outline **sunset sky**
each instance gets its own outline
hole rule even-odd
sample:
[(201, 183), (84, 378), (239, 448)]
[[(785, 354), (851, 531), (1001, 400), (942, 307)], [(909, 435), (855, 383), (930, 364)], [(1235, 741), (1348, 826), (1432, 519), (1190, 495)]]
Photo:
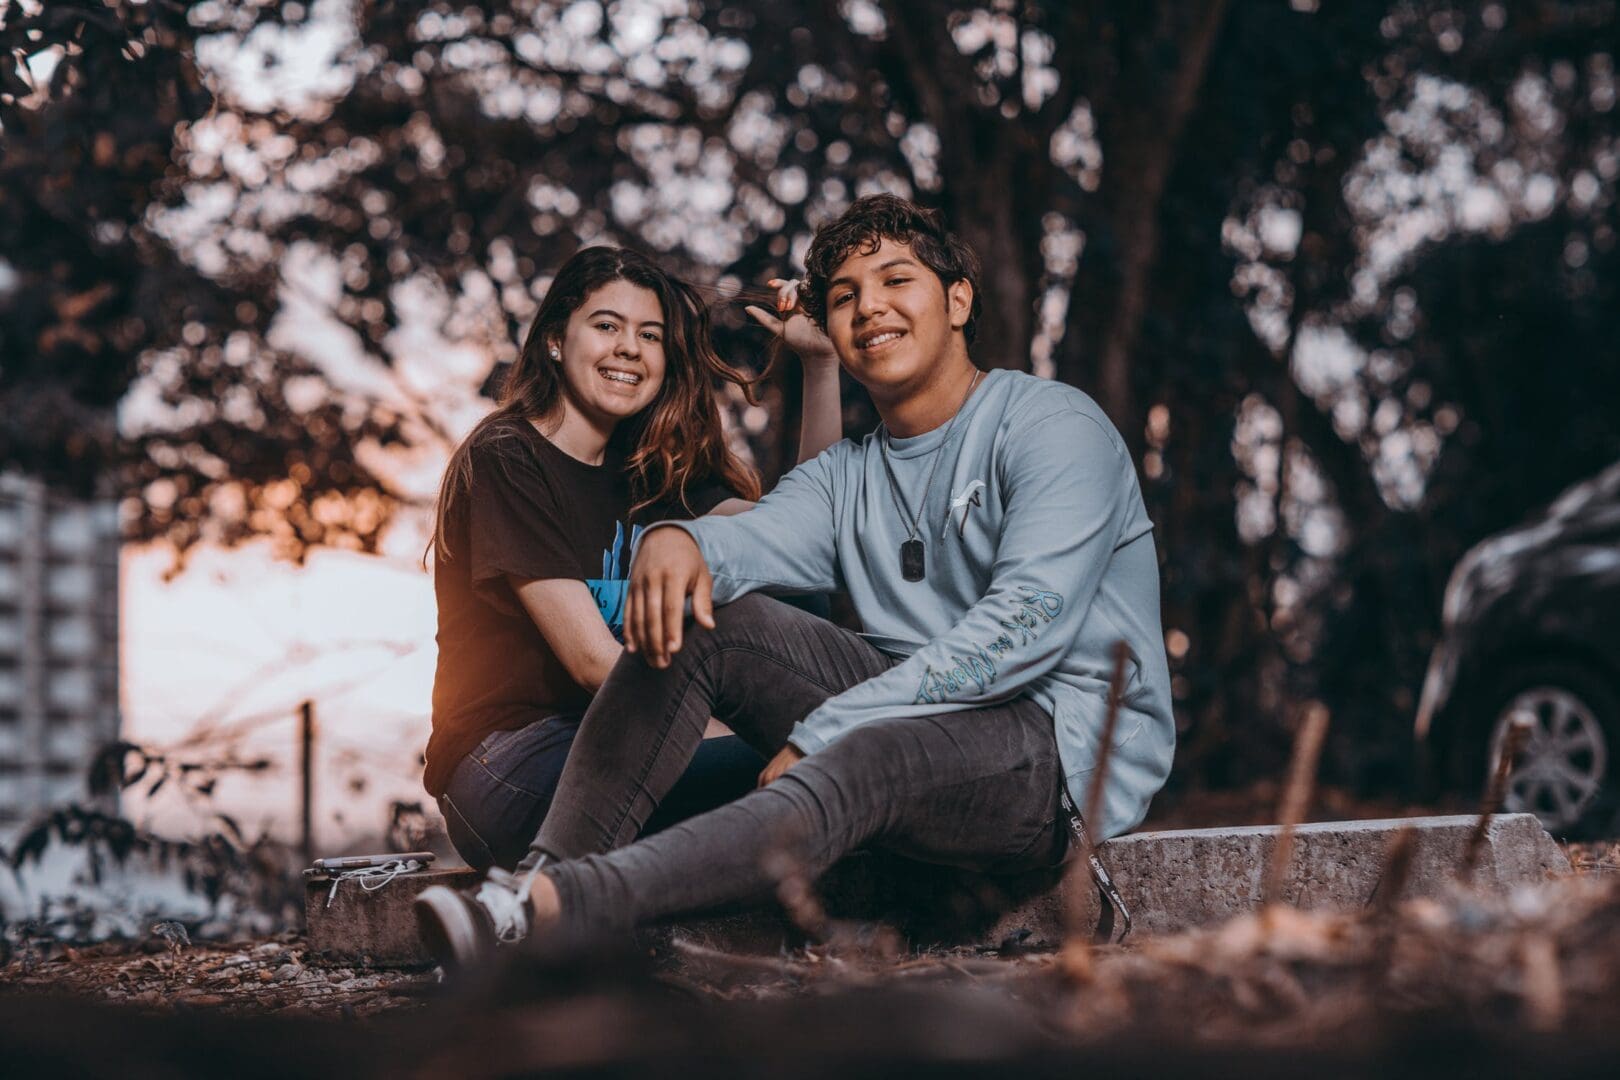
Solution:
[(434, 658), (434, 610), (430, 577), (407, 557), (375, 557), (328, 551), (315, 553), (302, 570), (272, 558), (261, 544), (234, 551), (199, 550), (181, 574), (165, 583), (173, 556), (163, 548), (127, 548), (122, 561), (123, 683), (125, 739), (144, 746), (174, 749), (183, 760), (217, 760), (232, 749), (241, 758), (268, 756), (279, 766), (264, 774), (226, 774), (210, 803), (189, 800), (171, 785), (148, 801), (139, 785), (125, 797), (126, 813), (168, 835), (190, 835), (216, 810), (234, 815), (251, 835), (263, 829), (290, 840), (298, 823), (297, 707), (305, 698), (315, 701), (317, 720), (317, 838), (327, 845), (382, 831), (390, 799), (423, 800), (418, 756), (426, 742)]

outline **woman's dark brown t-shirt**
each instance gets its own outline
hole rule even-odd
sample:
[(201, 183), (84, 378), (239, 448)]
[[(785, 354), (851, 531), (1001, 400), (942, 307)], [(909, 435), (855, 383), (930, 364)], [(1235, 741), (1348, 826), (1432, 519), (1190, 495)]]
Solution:
[(425, 788), (435, 797), (442, 793), (454, 768), (490, 731), (517, 729), (551, 715), (584, 711), (591, 695), (574, 682), (519, 601), (507, 578), (585, 580), (615, 638), (620, 637), (630, 548), (646, 523), (703, 514), (733, 494), (717, 481), (688, 491), (688, 507), (661, 505), (630, 514), (631, 495), (620, 460), (612, 455), (601, 465), (588, 465), (559, 450), (525, 420), (502, 420), (479, 432), (470, 448), (471, 484), (452, 501), (435, 559), (435, 588), (438, 612), (438, 658), (433, 693), (432, 732), (426, 754)]

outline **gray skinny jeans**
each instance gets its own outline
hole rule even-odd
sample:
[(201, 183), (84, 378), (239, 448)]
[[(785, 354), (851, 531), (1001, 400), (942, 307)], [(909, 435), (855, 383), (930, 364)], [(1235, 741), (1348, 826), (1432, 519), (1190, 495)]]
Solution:
[(716, 610), (716, 630), (688, 621), (682, 648), (663, 671), (628, 653), (617, 663), (585, 714), (554, 799), (525, 864), (547, 855), (542, 870), (558, 887), (566, 928), (587, 933), (618, 929), (771, 895), (775, 855), (813, 880), (849, 851), (871, 844), (917, 860), (997, 873), (1056, 866), (1067, 848), (1067, 827), (1060, 808), (1061, 767), (1050, 716), (1026, 695), (996, 706), (863, 725), (798, 763), (773, 784), (637, 842), (637, 834), (692, 759), (712, 714), (768, 758), (785, 746), (792, 726), (828, 698), (888, 669), (895, 661), (856, 634), (772, 599), (755, 593)]

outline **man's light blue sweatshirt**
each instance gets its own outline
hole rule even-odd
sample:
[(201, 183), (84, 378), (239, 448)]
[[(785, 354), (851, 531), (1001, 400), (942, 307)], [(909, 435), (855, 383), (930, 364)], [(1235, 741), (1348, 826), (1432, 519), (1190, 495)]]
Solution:
[(951, 425), (888, 444), (902, 503), (915, 515), (938, 449), (940, 461), (918, 528), (926, 547), (926, 578), (913, 583), (902, 579), (899, 549), (909, 535), (883, 465), (880, 430), (858, 443), (845, 440), (790, 472), (756, 507), (740, 515), (674, 523), (694, 536), (714, 577), (714, 599), (723, 604), (752, 591), (848, 592), (870, 642), (903, 662), (827, 700), (794, 728), (789, 741), (811, 755), (856, 726), (880, 718), (934, 715), (1030, 695), (1050, 713), (1071, 799), (1083, 808), (1103, 726), (1114, 643), (1124, 639), (1130, 653), (1100, 822), (1089, 823), (1101, 839), (1137, 826), (1169, 772), (1176, 737), (1161, 626), (1156, 553), (1136, 474), (1120, 436), (1095, 402), (1077, 388), (1002, 369), (990, 372)]

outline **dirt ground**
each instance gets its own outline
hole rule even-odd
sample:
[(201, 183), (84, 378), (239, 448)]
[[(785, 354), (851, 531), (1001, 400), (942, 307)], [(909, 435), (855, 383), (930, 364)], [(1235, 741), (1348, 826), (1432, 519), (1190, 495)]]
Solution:
[[(153, 1009), (210, 1010), (249, 1015), (280, 1013), (349, 1018), (418, 1007), (440, 994), (437, 972), (326, 966), (306, 959), (303, 937), (291, 932), (270, 940), (181, 943), (168, 925), (144, 941), (74, 946), (51, 942), (24, 942), (0, 971), (0, 994), (39, 993), (64, 994)], [(817, 964), (838, 971), (837, 953), (814, 949), (766, 963), (682, 946), (676, 934), (673, 955), (662, 957), (667, 978), (688, 981), (690, 971), (707, 972), (714, 979), (707, 989), (723, 998), (738, 979), (768, 993), (775, 972), (777, 989), (789, 989), (813, 980)], [(1019, 979), (1054, 963), (1051, 956), (990, 957), (971, 950), (954, 953), (933, 952), (892, 966), (897, 979), (971, 972), (975, 978)], [(1620, 874), (1620, 842), (1562, 845), (1583, 885)], [(1135, 955), (1138, 942), (1119, 947), (1094, 949), (1098, 958)], [(870, 982), (877, 974), (867, 970), (860, 981)]]
[(438, 985), (437, 973), (323, 967), (306, 964), (301, 936), (290, 934), (268, 941), (178, 944), (157, 936), (140, 943), (112, 942), (81, 947), (23, 948), (0, 973), (0, 990), (8, 994), (35, 993), (72, 996), (159, 1011), (213, 1010), (234, 1015), (294, 1014), (339, 1018), (365, 1017), (387, 1010), (421, 1004)]
[[(300, 939), (190, 944), (171, 930), (139, 943), (21, 948), (0, 973), (0, 1052), (5, 1060), (50, 1062), (47, 1074), (90, 1054), (69, 1071), (99, 1076), (95, 1052), (75, 1038), (89, 1014), (133, 1031), (156, 1065), (180, 1068), (187, 1043), (168, 1041), (170, 1027), (269, 1018), (308, 1025), (357, 1055), (356, 1075), (451, 1074), (456, 1047), (479, 1046), (482, 1065), (468, 1075), (507, 1075), (569, 1064), (608, 1068), (735, 1052), (756, 1066), (752, 1038), (779, 1048), (811, 1037), (803, 1024), (833, 1024), (797, 1063), (829, 1064), (832, 1049), (866, 1063), (894, 1056), (916, 1065), (967, 1058), (1006, 1062), (1078, 1054), (1146, 1054), (1155, 1067), (1197, 1063), (1210, 1053), (1309, 1055), (1352, 1046), (1346, 1053), (1424, 1057), (1443, 1031), (1477, 1050), (1495, 1040), (1574, 1074), (1620, 1030), (1620, 843), (1568, 846), (1575, 874), (1499, 898), (1465, 892), (1347, 915), (1276, 909), (1211, 928), (1114, 947), (1076, 943), (1066, 951), (1009, 955), (969, 950), (898, 956), (854, 935), (770, 957), (740, 956), (699, 947), (674, 934), (658, 951), (541, 958), (518, 956), (478, 986), (445, 986), (435, 972), (372, 971), (307, 964)], [(270, 1029), (249, 1025), (239, 1037), (251, 1042)], [(1512, 1055), (1480, 1062), (1488, 1075)]]

